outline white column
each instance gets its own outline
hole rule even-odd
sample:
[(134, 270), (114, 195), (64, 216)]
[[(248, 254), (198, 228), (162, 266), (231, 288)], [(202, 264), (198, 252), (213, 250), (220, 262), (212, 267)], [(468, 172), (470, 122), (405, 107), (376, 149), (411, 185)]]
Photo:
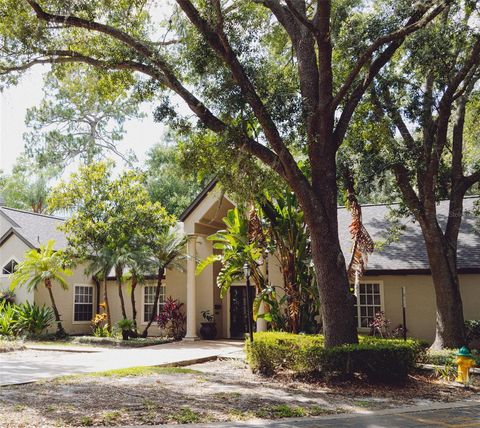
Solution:
[[(256, 331), (259, 332), (267, 331), (267, 321), (263, 318), (257, 318), (256, 323)], [(266, 258), (265, 258), (262, 265), (260, 267), (260, 271), (265, 278), (266, 278), (267, 274), (267, 262)], [(264, 303), (261, 303), (259, 308), (258, 315), (266, 313), (265, 312), (265, 307)]]
[(196, 297), (196, 277), (195, 273), (196, 267), (196, 235), (190, 235), (188, 241), (187, 277), (187, 331), (184, 340), (194, 341), (199, 339), (197, 335), (196, 314), (197, 316)]

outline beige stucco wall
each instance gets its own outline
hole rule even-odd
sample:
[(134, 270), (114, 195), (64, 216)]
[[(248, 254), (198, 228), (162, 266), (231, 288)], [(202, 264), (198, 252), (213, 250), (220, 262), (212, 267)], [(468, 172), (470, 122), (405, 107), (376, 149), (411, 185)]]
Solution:
[[(90, 278), (85, 275), (83, 265), (72, 270), (72, 275), (66, 278), (69, 285), (68, 290), (63, 290), (58, 283), (54, 283), (52, 290), (57, 307), (59, 311), (64, 329), (70, 334), (90, 333), (90, 322), (73, 322), (74, 285), (89, 285), (93, 286), (94, 308), (95, 311), (95, 297), (96, 295), (94, 282)], [(35, 292), (35, 303), (40, 306), (44, 304), (51, 307), (51, 301), (47, 289), (43, 286), (39, 286)], [(52, 325), (48, 331), (55, 332), (56, 326)]]
[[(9, 262), (12, 258), (19, 262), (23, 260), (25, 252), (29, 251), (30, 249), (26, 244), (15, 235), (13, 235), (7, 240), (6, 240), (0, 248), (0, 269), (2, 269), (5, 264)], [(34, 299), (34, 295), (33, 291), (28, 291), (27, 286), (20, 286), (15, 289), (16, 303), (22, 303), (28, 301), (33, 304)], [(11, 280), (10, 275), (3, 275), (0, 270), (0, 290), (9, 290)]]
[[(406, 314), (408, 335), (433, 342), (435, 334), (435, 295), (431, 275), (385, 275), (383, 276), (367, 276), (361, 279), (365, 282), (379, 282), (383, 285), (384, 307), (386, 317), (391, 321), (391, 327), (394, 328), (402, 323), (401, 287), (406, 286)], [(480, 319), (480, 275), (460, 275), (461, 292), (463, 301), (465, 319)]]

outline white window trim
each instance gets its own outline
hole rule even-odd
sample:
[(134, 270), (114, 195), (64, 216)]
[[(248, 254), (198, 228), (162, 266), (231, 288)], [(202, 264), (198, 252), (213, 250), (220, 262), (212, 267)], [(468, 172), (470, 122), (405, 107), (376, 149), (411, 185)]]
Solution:
[(4, 266), (13, 260), (14, 261), (18, 264), (20, 263), (18, 259), (15, 257), (10, 257), (4, 262), (0, 265), (0, 277), (3, 278), (10, 278), (12, 274), (4, 274), (3, 271)]
[(73, 286), (72, 307), (72, 324), (77, 325), (84, 325), (91, 324), (91, 320), (85, 321), (75, 321), (75, 291), (76, 287), (87, 287), (92, 288), (92, 317), (96, 316), (95, 315), (95, 294), (93, 288), (94, 286), (91, 284), (74, 284)]
[[(145, 327), (149, 323), (144, 321), (145, 310), (144, 312), (145, 306), (145, 288), (148, 287), (152, 287), (156, 288), (157, 284), (142, 284), (141, 289), (142, 287), (141, 300), (141, 314), (140, 325), (144, 325)], [(163, 279), (162, 282), (162, 286), (165, 290), (165, 299), (167, 295), (167, 291), (166, 284)]]
[[(380, 298), (380, 307), (382, 312), (385, 312), (385, 308), (384, 289), (384, 281), (382, 280), (370, 280), (364, 279), (359, 281), (359, 284), (379, 284)], [(371, 328), (367, 327), (362, 327), (358, 326), (358, 322), (360, 319), (360, 312), (359, 297), (356, 297), (357, 301), (357, 308), (356, 306), (357, 314), (357, 331), (361, 333), (369, 333)]]

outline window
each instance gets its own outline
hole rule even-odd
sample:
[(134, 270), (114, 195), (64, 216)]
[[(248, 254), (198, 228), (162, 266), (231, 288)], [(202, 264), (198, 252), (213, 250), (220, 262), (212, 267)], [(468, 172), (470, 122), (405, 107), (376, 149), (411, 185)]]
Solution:
[(93, 317), (93, 286), (75, 285), (74, 298), (74, 322), (90, 322)]
[(7, 264), (3, 266), (2, 270), (2, 274), (7, 275), (13, 274), (18, 263), (14, 260), (12, 258)]
[(358, 293), (356, 307), (356, 316), (357, 326), (363, 328), (368, 328), (371, 321), (378, 312), (382, 311), (382, 307), (381, 288), (379, 283), (360, 283)]
[(156, 286), (144, 286), (143, 291), (144, 289), (143, 310), (143, 322), (147, 324), (150, 320), (154, 309), (156, 309), (156, 314), (159, 314), (160, 310), (164, 303), (165, 299), (165, 287), (163, 284), (160, 289), (160, 293), (157, 307), (158, 308), (154, 308), (154, 304), (155, 296)]

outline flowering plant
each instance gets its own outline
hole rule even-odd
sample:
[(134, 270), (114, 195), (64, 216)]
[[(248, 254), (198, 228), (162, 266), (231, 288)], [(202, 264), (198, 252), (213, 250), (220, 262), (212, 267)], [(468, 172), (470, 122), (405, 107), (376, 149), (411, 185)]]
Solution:
[(178, 340), (182, 338), (185, 334), (185, 329), (186, 317), (182, 310), (183, 304), (176, 299), (171, 298), (173, 297), (168, 297), (165, 301), (159, 314), (156, 319), (158, 326), (162, 329), (166, 330), (167, 334), (173, 337)]

